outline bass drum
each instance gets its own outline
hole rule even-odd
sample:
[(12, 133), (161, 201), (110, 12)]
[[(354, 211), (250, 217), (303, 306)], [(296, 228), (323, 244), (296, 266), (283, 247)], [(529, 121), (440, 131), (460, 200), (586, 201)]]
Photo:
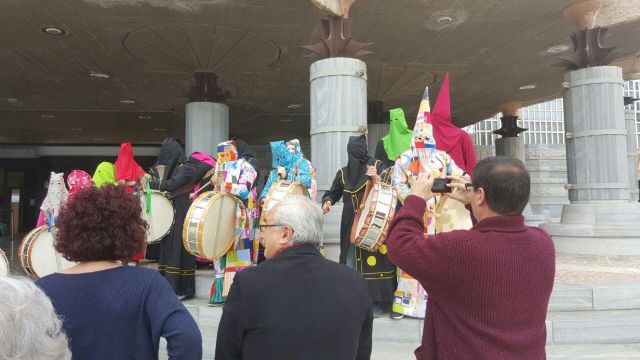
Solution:
[(281, 180), (274, 183), (266, 196), (261, 215), (260, 223), (265, 223), (268, 211), (280, 201), (289, 196), (296, 195), (301, 195), (308, 196), (308, 192), (306, 187), (300, 183), (286, 180)]
[(37, 279), (54, 273), (63, 271), (76, 265), (78, 263), (69, 261), (63, 258), (61, 254), (56, 251), (54, 247), (54, 238), (52, 232), (49, 232), (47, 226), (41, 226), (30, 231), (23, 239), (18, 251), (20, 265), (26, 274), (32, 278)]
[(146, 238), (147, 243), (154, 243), (158, 242), (168, 234), (175, 220), (175, 210), (170, 199), (161, 192), (155, 190), (151, 190), (149, 204), (147, 204), (147, 198), (146, 193), (141, 192), (142, 217), (149, 225)]
[(0, 277), (4, 277), (8, 276), (9, 272), (9, 263), (7, 258), (4, 252), (0, 249)]
[(183, 244), (186, 250), (195, 256), (211, 260), (217, 259), (225, 255), (237, 238), (236, 232), (238, 217), (244, 217), (245, 211), (243, 203), (237, 197), (222, 192), (212, 191), (202, 193), (193, 202), (189, 209), (185, 219), (183, 230)]
[(391, 185), (380, 182), (373, 183), (370, 181), (367, 185), (364, 197), (365, 201), (362, 202), (355, 217), (351, 232), (351, 243), (363, 249), (373, 252), (377, 251), (386, 239), (388, 228), (394, 215), (397, 202), (396, 190)]

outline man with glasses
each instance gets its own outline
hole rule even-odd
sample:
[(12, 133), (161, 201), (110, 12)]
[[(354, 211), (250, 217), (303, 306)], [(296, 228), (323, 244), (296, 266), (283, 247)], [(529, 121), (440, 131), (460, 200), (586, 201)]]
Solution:
[(420, 174), (411, 185), (411, 195), (406, 198), (403, 208), (397, 213), (390, 227), (387, 241), (388, 255), (393, 262), (420, 282), (429, 294), (421, 346), (415, 352), (417, 359), (544, 359), (546, 336), (545, 318), (555, 272), (555, 250), (550, 236), (539, 228), (525, 226), (522, 214), (530, 195), (530, 176), (521, 161), (507, 157), (493, 157), (481, 161), (475, 166), (471, 184), (464, 177), (450, 176), (453, 193), (449, 196), (469, 205), (477, 223), (469, 230), (458, 230), (425, 237), (423, 217), (427, 200), (434, 196), (431, 191), (434, 179), (429, 173)]
[(322, 214), (318, 206), (304, 196), (291, 196), (281, 201), (270, 210), (264, 223), (260, 224), (260, 242), (264, 245), (266, 261), (257, 266), (237, 273), (225, 304), (219, 326), (216, 347), (216, 359), (370, 359), (372, 343), (372, 311), (367, 288), (362, 276), (353, 270), (322, 257), (316, 247), (322, 237)]

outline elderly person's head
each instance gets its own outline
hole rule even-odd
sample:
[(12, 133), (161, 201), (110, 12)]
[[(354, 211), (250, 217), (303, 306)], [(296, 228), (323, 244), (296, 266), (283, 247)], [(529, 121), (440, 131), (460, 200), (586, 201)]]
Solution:
[(0, 277), (0, 359), (47, 360), (70, 359), (67, 338), (61, 329), (61, 321), (57, 316), (49, 299), (38, 287), (29, 280), (4, 277)]
[(260, 225), (260, 239), (265, 247), (265, 258), (270, 259), (279, 254), (279, 252), (287, 247), (298, 244), (307, 244), (316, 245), (322, 240), (322, 214), (318, 206), (305, 196), (297, 195), (285, 198), (272, 208), (267, 215), (265, 223)]
[(128, 193), (125, 187), (119, 187), (109, 184), (100, 188), (92, 187), (79, 190), (75, 195), (73, 201), (69, 202), (62, 208), (56, 225), (57, 229), (55, 247), (67, 260), (78, 262), (103, 261), (119, 261), (126, 263), (136, 254), (142, 252), (145, 246), (147, 224), (141, 217), (141, 204), (138, 198)]
[(530, 176), (524, 165), (520, 160), (503, 156), (497, 156), (484, 159), (477, 164), (474, 169), (472, 183), (474, 191), (474, 196), (471, 202), (472, 209), (476, 218), (480, 220), (491, 214), (503, 215), (507, 216), (512, 215), (521, 215), (528, 202), (530, 193)]

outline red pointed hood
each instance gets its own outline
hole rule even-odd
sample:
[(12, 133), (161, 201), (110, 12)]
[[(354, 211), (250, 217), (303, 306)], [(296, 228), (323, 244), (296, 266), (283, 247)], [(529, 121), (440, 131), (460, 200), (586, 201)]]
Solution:
[(115, 172), (116, 180), (134, 181), (144, 175), (144, 171), (137, 163), (134, 159), (134, 155), (132, 145), (129, 141), (126, 143), (122, 143), (119, 151), (118, 158), (115, 163)]
[[(448, 153), (453, 159), (455, 163), (466, 171), (471, 172), (475, 162), (475, 151), (471, 140), (468, 134), (463, 130), (454, 125), (451, 118), (450, 93), (449, 75), (446, 73), (432, 113), (433, 131), (437, 149)], [(463, 143), (467, 143), (466, 149), (461, 151), (460, 147)]]
[(465, 132), (452, 123), (451, 116), (449, 85), (449, 78), (448, 73), (446, 73), (438, 96), (436, 100), (434, 108), (432, 112), (432, 120), (437, 149), (443, 151), (448, 152), (459, 142), (460, 136)]

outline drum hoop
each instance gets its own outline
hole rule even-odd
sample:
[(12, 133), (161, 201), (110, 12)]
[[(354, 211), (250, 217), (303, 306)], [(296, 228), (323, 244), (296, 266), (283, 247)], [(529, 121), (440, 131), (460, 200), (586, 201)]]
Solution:
[[(358, 232), (358, 224), (360, 219), (363, 214), (365, 203), (369, 196), (371, 191), (377, 188), (379, 192), (382, 187), (382, 185), (369, 180), (363, 197), (356, 215), (352, 226), (350, 240), (352, 244), (368, 251), (373, 252), (377, 251), (379, 247), (383, 244), (386, 239), (389, 226), (391, 222), (390, 220), (395, 214), (395, 208), (397, 204), (397, 193), (395, 188), (391, 187), (392, 198), (389, 213), (377, 242), (371, 248), (361, 245), (362, 240), (368, 231), (374, 216), (369, 216), (370, 212), (367, 213), (362, 228)], [(375, 210), (378, 200), (377, 195), (376, 198), (372, 200), (369, 209)]]
[[(48, 228), (49, 227), (43, 226), (41, 230), (37, 232), (33, 238), (29, 247), (27, 251), (28, 252), (28, 256), (27, 260), (29, 264), (29, 266), (33, 274), (34, 279), (37, 279), (41, 277), (35, 272), (35, 267), (33, 266), (32, 259), (33, 259), (32, 252), (34, 248), (33, 244), (34, 245), (38, 237), (46, 231), (47, 232), (48, 232)], [(55, 249), (54, 247), (54, 251), (55, 253)], [(53, 233), (52, 236), (53, 238)]]
[[(204, 220), (208, 215), (210, 208), (208, 207), (203, 210), (202, 219), (197, 225), (195, 242), (197, 247), (198, 254), (194, 253), (188, 243), (188, 225), (192, 217), (195, 208), (194, 206), (190, 206), (187, 216), (183, 225), (183, 247), (191, 254), (197, 256), (204, 257), (204, 250), (202, 246), (202, 240), (204, 224)], [(244, 208), (244, 205), (240, 199), (233, 195), (227, 193), (214, 191), (201, 193), (192, 203), (192, 205), (196, 204), (199, 201), (201, 197), (206, 196), (213, 192), (214, 194), (208, 201), (214, 204), (220, 197), (230, 196), (235, 202), (238, 207)], [(214, 254), (214, 259), (218, 259), (228, 252), (228, 248), (218, 254)], [(234, 244), (232, 239), (230, 247)], [(235, 238), (235, 229), (233, 235)]]
[[(199, 202), (203, 196), (208, 196), (212, 191), (206, 191), (208, 192), (203, 192), (198, 195), (195, 200), (193, 200), (189, 208), (184, 221), (183, 224), (182, 238), (183, 246), (190, 254), (195, 255), (191, 250), (191, 247), (187, 244), (189, 244), (188, 239), (188, 235), (190, 220), (192, 217), (196, 207), (193, 205)], [(198, 234), (200, 230), (200, 224), (198, 224)], [(198, 251), (203, 252), (199, 248)], [(196, 238), (196, 245), (197, 243), (197, 236)], [(175, 207), (174, 210), (175, 212)]]
[(48, 227), (45, 225), (41, 226), (41, 227), (34, 229), (34, 233), (29, 243), (29, 247), (27, 249), (27, 256), (26, 260), (30, 271), (30, 276), (34, 279), (38, 279), (39, 275), (35, 272), (34, 267), (32, 262), (32, 258), (33, 244), (35, 244), (35, 242), (39, 235), (43, 233), (43, 231), (48, 231)]
[(33, 229), (24, 236), (18, 250), (18, 261), (24, 273), (28, 276), (35, 279), (35, 274), (32, 272), (29, 260), (30, 254), (28, 250), (32, 247), (27, 248), (27, 254), (24, 253), (25, 247), (29, 242), (29, 246), (36, 235), (36, 233), (40, 231), (47, 226), (43, 225)]

